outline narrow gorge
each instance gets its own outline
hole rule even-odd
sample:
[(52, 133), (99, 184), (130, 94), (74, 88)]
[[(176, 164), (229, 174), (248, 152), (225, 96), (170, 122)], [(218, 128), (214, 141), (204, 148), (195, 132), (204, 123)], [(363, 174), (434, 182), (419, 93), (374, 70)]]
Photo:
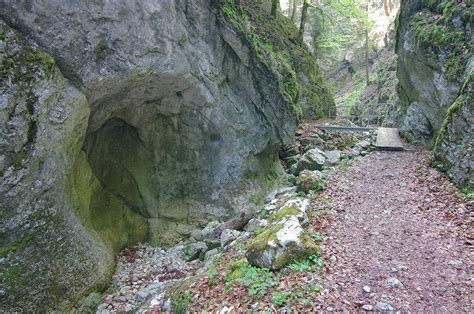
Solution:
[[(219, 311), (223, 313), (266, 310), (285, 311), (285, 306), (303, 311), (356, 309), (355, 304), (339, 307), (339, 301), (329, 300), (318, 308), (301, 305), (311, 288), (311, 304), (318, 304), (324, 290), (323, 266), (337, 262), (322, 259), (331, 243), (322, 242), (325, 221), (334, 220), (316, 209), (344, 200), (332, 182), (347, 172), (362, 181), (356, 168), (371, 159), (376, 170), (390, 155), (379, 156), (374, 147), (378, 126), (398, 128), (409, 151), (420, 152), (412, 159), (425, 164), (425, 148), (430, 151), (429, 163), (453, 181), (452, 193), (471, 195), (453, 198), (453, 208), (463, 208), (462, 215), (472, 213), (474, 184), (473, 7), (469, 0), (413, 0), (391, 1), (369, 1), (365, 11), (363, 2), (346, 0), (342, 3), (358, 9), (353, 17), (342, 16), (347, 22), (360, 19), (359, 11), (386, 15), (371, 34), (374, 51), (373, 65), (367, 65), (367, 87), (362, 73), (370, 45), (341, 46), (336, 54), (328, 43), (317, 44), (314, 32), (325, 27), (315, 13), (340, 14), (328, 1), (213, 0), (113, 1), (24, 1), (0, 1), (0, 312), (87, 312)], [(295, 264), (307, 262), (314, 274), (303, 289), (305, 298), (286, 294), (282, 281)], [(324, 130), (322, 124), (368, 128), (359, 133)], [(245, 299), (237, 304), (219, 288), (245, 290)], [(266, 277), (271, 283), (256, 288), (244, 280)], [(376, 126), (363, 124), (377, 113)], [(448, 186), (440, 174), (430, 176)], [(406, 165), (409, 157), (393, 157)], [(305, 29), (305, 9), (311, 14)]]

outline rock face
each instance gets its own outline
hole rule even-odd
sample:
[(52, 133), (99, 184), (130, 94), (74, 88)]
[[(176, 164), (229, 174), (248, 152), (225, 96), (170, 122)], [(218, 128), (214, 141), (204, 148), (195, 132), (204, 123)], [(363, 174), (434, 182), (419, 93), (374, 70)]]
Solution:
[(436, 163), (460, 186), (473, 187), (472, 177), (474, 160), (473, 149), (473, 129), (474, 113), (472, 89), (472, 80), (474, 61), (471, 50), (473, 38), (472, 25), (473, 11), (472, 4), (463, 2), (459, 3), (442, 0), (433, 2), (429, 5), (420, 0), (402, 1), (397, 33), (397, 45), (396, 50), (399, 57), (398, 76), (400, 82), (399, 89), (402, 105), (401, 113), (397, 118), (403, 135), (411, 141), (436, 146), (435, 150), (437, 158)]
[(0, 56), (1, 60), (0, 133), (0, 231), (1, 251), (0, 310), (17, 311), (65, 310), (77, 306), (83, 296), (106, 285), (114, 266), (114, 255), (126, 245), (147, 240), (160, 245), (175, 243), (212, 219), (225, 219), (243, 210), (270, 185), (268, 173), (278, 175), (277, 155), (279, 146), (288, 142), (296, 127), (295, 101), (304, 102), (304, 95), (288, 97), (287, 73), (300, 74), (289, 66), (282, 68), (263, 62), (251, 44), (239, 34), (242, 30), (225, 18), (220, 2), (207, 0), (191, 1), (121, 1), (88, 1), (68, 3), (44, 1), (24, 2), (9, 1), (0, 3)]
[(434, 150), (435, 163), (441, 170), (445, 171), (455, 184), (459, 186), (474, 189), (474, 75), (471, 70), (470, 76), (464, 85), (459, 96), (450, 108), (436, 139)]

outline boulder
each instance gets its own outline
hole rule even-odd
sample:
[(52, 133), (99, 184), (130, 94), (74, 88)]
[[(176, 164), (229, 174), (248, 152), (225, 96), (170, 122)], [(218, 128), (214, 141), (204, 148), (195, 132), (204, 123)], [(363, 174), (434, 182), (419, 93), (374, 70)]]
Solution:
[(244, 230), (248, 232), (252, 232), (252, 233), (260, 229), (264, 228), (268, 225), (268, 221), (264, 219), (254, 218), (250, 220), (244, 228)]
[(299, 155), (299, 150), (298, 146), (297, 146), (293, 144), (288, 144), (290, 145), (285, 145), (282, 150), (283, 152), (283, 157), (288, 157), (292, 156)]
[(292, 186), (294, 187), (286, 187), (278, 189), (273, 191), (268, 194), (265, 200), (266, 203), (269, 203), (281, 196), (286, 195), (290, 195), (296, 191), (296, 187)]
[(360, 156), (361, 155), (361, 151), (359, 149), (353, 148), (349, 150), (348, 155), (351, 158), (355, 158)]
[(290, 167), (295, 164), (297, 164), (300, 159), (301, 159), (301, 155), (299, 154), (291, 156), (289, 156), (284, 158), (284, 160), (287, 164), (288, 167)]
[(198, 259), (201, 254), (201, 253), (205, 253), (208, 249), (208, 247), (206, 243), (202, 242), (194, 242), (196, 243), (191, 243), (184, 246), (180, 254), (185, 261), (189, 262)]
[(204, 260), (207, 261), (209, 260), (218, 254), (219, 254), (220, 250), (217, 248), (210, 250), (205, 253), (205, 255)]
[(371, 144), (370, 140), (368, 139), (364, 139), (366, 140), (361, 141), (357, 143), (356, 142), (355, 148), (359, 148), (359, 150), (366, 150)]
[(278, 222), (284, 220), (289, 217), (292, 216), (296, 217), (302, 226), (305, 226), (309, 221), (309, 217), (308, 219), (307, 212), (310, 207), (310, 201), (306, 198), (294, 198), (289, 200), (279, 209), (272, 214), (270, 218), (270, 222)]
[(338, 164), (341, 158), (341, 152), (338, 150), (332, 150), (330, 151), (326, 151), (325, 154), (326, 160), (326, 164), (330, 166), (334, 166)]
[(210, 238), (214, 235), (215, 231), (222, 225), (222, 223), (217, 221), (211, 221), (206, 225), (204, 229), (201, 230), (200, 235), (201, 240), (206, 240)]
[(325, 156), (324, 152), (316, 148), (314, 148), (306, 152), (298, 162), (296, 171), (297, 171), (298, 175), (300, 171), (305, 170), (322, 170), (323, 167), (325, 163)]
[(325, 176), (322, 172), (315, 170), (316, 171), (304, 170), (302, 171), (301, 171), (297, 179), (297, 184), (298, 188), (302, 191), (307, 192), (311, 190), (317, 191), (321, 191), (324, 190), (325, 186)]
[(324, 141), (316, 134), (312, 134), (301, 138), (300, 141), (301, 145), (302, 145), (305, 147), (312, 146), (312, 147), (324, 145)]
[(289, 216), (284, 220), (270, 226), (257, 236), (250, 244), (246, 253), (246, 257), (249, 263), (255, 266), (276, 270), (280, 269), (286, 266), (296, 260), (300, 260), (305, 259), (314, 254), (318, 254), (318, 246), (315, 241), (305, 234), (302, 227), (299, 222), (298, 218), (294, 216)]
[(220, 238), (220, 243), (222, 248), (224, 248), (228, 245), (233, 241), (238, 238), (241, 233), (240, 231), (230, 229), (226, 229), (222, 231)]

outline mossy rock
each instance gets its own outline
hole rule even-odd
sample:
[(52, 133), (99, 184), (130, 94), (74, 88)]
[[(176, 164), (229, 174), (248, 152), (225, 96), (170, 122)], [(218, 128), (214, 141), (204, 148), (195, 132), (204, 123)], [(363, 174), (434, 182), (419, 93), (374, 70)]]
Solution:
[(314, 191), (323, 191), (325, 188), (325, 180), (324, 176), (321, 172), (317, 171), (315, 171), (303, 170), (299, 175), (297, 179), (297, 183), (298, 189), (305, 192)]
[(271, 215), (269, 221), (271, 222), (280, 221), (284, 219), (285, 217), (294, 216), (298, 216), (302, 212), (297, 209), (293, 207), (283, 207)]
[(269, 226), (252, 241), (249, 246), (246, 253), (246, 257), (249, 263), (254, 266), (266, 268), (273, 270), (278, 270), (297, 260), (303, 260), (311, 256), (319, 253), (319, 246), (312, 238), (305, 234), (297, 218), (292, 216), (283, 222)]

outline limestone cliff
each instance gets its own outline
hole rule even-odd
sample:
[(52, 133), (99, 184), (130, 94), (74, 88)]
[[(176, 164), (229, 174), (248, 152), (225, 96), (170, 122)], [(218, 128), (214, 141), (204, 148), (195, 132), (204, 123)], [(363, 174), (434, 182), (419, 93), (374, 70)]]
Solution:
[(472, 87), (472, 80), (474, 65), (474, 58), (472, 52), (473, 34), (472, 23), (474, 16), (474, 9), (470, 1), (439, 0), (435, 1), (409, 0), (402, 2), (397, 31), (397, 42), (399, 90), (402, 104), (401, 114), (397, 118), (402, 132), (410, 141), (422, 143), (435, 148), (435, 165), (444, 170), (457, 185), (473, 189), (474, 183), (474, 101)]
[[(251, 210), (279, 173), (278, 148), (291, 139), (303, 104), (317, 108), (334, 103), (323, 87), (316, 63), (306, 49), (291, 41), (294, 31), (281, 24), (279, 29), (290, 39), (280, 38), (278, 45), (263, 37), (258, 27), (265, 27), (265, 20), (254, 26), (251, 22), (244, 24), (255, 31), (250, 34), (232, 20), (235, 4), (231, 1), (198, 0), (160, 1), (100, 1), (60, 2), (41, 1), (2, 1), (0, 5), (0, 59), (1, 63), (0, 130), (0, 311), (64, 310), (75, 307), (85, 295), (106, 285), (114, 265), (114, 255), (124, 246), (141, 241), (162, 245), (174, 243), (211, 219), (226, 219), (241, 211)], [(248, 7), (255, 16), (264, 17), (264, 7)], [(298, 68), (298, 64), (311, 67)]]

